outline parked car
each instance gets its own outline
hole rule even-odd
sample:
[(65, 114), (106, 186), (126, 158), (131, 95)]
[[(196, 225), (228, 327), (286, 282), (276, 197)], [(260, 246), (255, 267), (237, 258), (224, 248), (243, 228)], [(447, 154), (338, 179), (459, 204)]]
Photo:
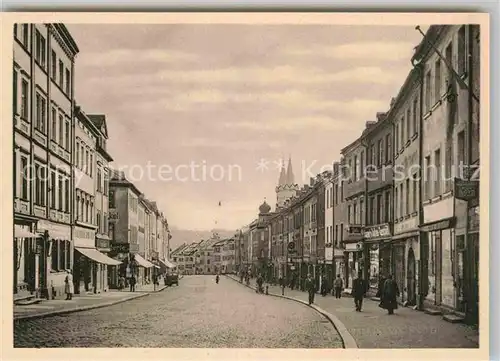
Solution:
[(177, 287), (179, 284), (179, 277), (177, 273), (176, 272), (174, 273), (167, 273), (164, 278), (164, 282), (166, 286), (171, 286), (175, 284)]

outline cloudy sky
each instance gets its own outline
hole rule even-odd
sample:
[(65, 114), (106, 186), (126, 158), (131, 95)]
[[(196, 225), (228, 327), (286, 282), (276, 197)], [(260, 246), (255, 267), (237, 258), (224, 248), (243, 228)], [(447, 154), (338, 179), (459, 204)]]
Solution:
[[(188, 229), (237, 228), (252, 221), (265, 197), (274, 208), (279, 159), (291, 155), (297, 184), (308, 182), (310, 171), (314, 173), (338, 160), (340, 149), (358, 137), (366, 121), (375, 119), (376, 112), (387, 110), (392, 96), (396, 95), (410, 68), (410, 56), (422, 37), (413, 27), (286, 25), (74, 25), (67, 25), (80, 49), (76, 64), (76, 99), (86, 112), (106, 114), (110, 139), (107, 146), (115, 160), (113, 167), (128, 167), (125, 171), (135, 179), (135, 183), (146, 196), (158, 202), (172, 226)], [(266, 167), (257, 167), (261, 159), (265, 160)]]

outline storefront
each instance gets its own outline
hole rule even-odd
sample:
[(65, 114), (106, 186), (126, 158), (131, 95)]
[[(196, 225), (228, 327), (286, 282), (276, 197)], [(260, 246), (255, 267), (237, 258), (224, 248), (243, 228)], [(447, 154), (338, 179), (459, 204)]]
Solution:
[(21, 297), (30, 295), (37, 289), (36, 273), (36, 268), (35, 266), (38, 262), (39, 255), (36, 251), (36, 239), (42, 236), (31, 231), (31, 223), (15, 223), (14, 230), (14, 240), (13, 244), (14, 248), (13, 255), (13, 291), (16, 296), (14, 297)]
[(390, 265), (390, 253), (388, 258), (387, 247), (383, 246), (390, 242), (391, 238), (391, 233), (389, 224), (383, 224), (379, 225), (365, 227), (364, 238), (364, 256), (366, 260), (365, 263), (365, 278), (369, 280), (370, 292), (372, 293), (376, 293), (378, 289), (379, 283), (381, 277), (387, 277), (390, 269), (388, 266)]
[(350, 290), (352, 289), (352, 281), (357, 278), (358, 272), (361, 269), (359, 263), (361, 259), (360, 254), (360, 243), (349, 243), (345, 245), (345, 251), (344, 255), (345, 259), (345, 266), (343, 276), (343, 281), (345, 289)]
[(100, 279), (102, 274), (101, 269), (107, 266), (116, 266), (122, 263), (111, 258), (96, 249), (95, 230), (82, 227), (76, 226), (73, 233), (74, 245), (74, 255), (73, 278), (75, 289), (75, 294), (88, 293), (99, 293), (102, 289), (102, 284), (100, 284)]
[(455, 245), (454, 238), (454, 218), (447, 219), (423, 225), (420, 229), (426, 233), (426, 240), (425, 255), (427, 259), (427, 281), (428, 279), (426, 301), (437, 306), (455, 307), (453, 263)]
[(72, 266), (72, 253), (71, 230), (71, 226), (44, 220), (40, 220), (37, 225), (37, 233), (43, 234), (43, 237), (37, 239), (37, 248), (36, 253), (39, 254), (38, 261), (38, 284), (42, 296), (48, 299), (59, 298), (64, 297), (65, 279), (67, 272)]
[(147, 283), (146, 281), (145, 274), (146, 271), (154, 268), (155, 266), (154, 264), (148, 261), (142, 256), (138, 253), (135, 253), (134, 256), (135, 261), (136, 261), (138, 266), (139, 266), (137, 274), (136, 284), (139, 285), (143, 285)]
[[(112, 266), (105, 264), (100, 264), (100, 262), (97, 266), (97, 278), (96, 287), (98, 293), (103, 292), (107, 292), (109, 289), (108, 268), (116, 268), (116, 266)], [(111, 250), (110, 239), (106, 236), (102, 236), (98, 235), (100, 236), (96, 236), (96, 249), (100, 252), (107, 256)]]

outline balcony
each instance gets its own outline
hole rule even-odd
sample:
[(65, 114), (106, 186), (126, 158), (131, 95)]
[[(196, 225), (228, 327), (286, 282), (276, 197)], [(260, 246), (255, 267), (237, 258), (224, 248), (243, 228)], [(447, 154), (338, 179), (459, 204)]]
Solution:
[(43, 218), (47, 218), (47, 215), (45, 206), (35, 205), (34, 206), (34, 210), (33, 212), (35, 216)]
[(29, 214), (30, 213), (29, 206), (29, 201), (20, 199), (19, 198), (15, 198), (14, 203), (14, 212), (25, 214)]

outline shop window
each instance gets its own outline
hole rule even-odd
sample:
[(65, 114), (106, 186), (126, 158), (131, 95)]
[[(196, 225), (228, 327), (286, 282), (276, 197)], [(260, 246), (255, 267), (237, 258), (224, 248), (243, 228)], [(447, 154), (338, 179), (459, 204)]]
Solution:
[(51, 256), (51, 268), (53, 271), (57, 271), (59, 269), (58, 254), (59, 250), (58, 245), (59, 241), (58, 240), (54, 240), (52, 241)]

